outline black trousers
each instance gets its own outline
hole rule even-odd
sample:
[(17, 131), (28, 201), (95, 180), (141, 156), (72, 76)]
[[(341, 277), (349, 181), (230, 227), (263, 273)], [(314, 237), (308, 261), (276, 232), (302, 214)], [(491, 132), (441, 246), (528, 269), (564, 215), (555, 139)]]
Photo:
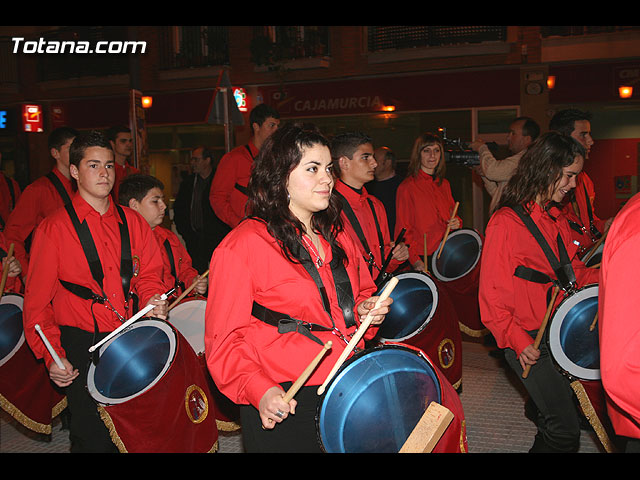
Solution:
[(540, 358), (532, 367), (526, 379), (521, 378), (523, 371), (514, 351), (508, 348), (504, 350), (506, 361), (522, 382), (539, 411), (536, 421), (537, 433), (531, 453), (540, 452), (576, 453), (579, 447), (580, 435), (580, 414), (577, 408), (575, 396), (569, 381), (555, 366), (545, 343), (540, 344)]
[(61, 343), (71, 364), (79, 371), (79, 375), (66, 390), (68, 409), (70, 416), (69, 428), (72, 453), (119, 453), (110, 437), (108, 429), (100, 418), (96, 403), (89, 394), (87, 388), (87, 377), (90, 361), (88, 349), (96, 342), (108, 335), (104, 333), (94, 340), (93, 333), (70, 327), (62, 327), (61, 331)]
[[(321, 453), (322, 451), (316, 431), (315, 418), (318, 403), (317, 386), (311, 386), (300, 389), (295, 397), (297, 404), (295, 415), (290, 415), (283, 421), (270, 430), (263, 429), (258, 410), (250, 405), (240, 405), (240, 418), (245, 452), (250, 453)], [(286, 392), (291, 383), (281, 385)]]

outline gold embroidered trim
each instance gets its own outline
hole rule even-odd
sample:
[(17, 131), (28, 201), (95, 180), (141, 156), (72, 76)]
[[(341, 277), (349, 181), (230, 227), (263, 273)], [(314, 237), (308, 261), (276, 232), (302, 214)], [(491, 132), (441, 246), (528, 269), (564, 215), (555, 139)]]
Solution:
[(460, 449), (461, 453), (468, 453), (466, 449), (465, 450), (466, 432), (466, 420), (462, 420), (461, 424), (460, 437)]
[[(50, 434), (52, 431), (52, 424), (44, 424), (34, 421), (26, 415), (18, 408), (9, 401), (4, 396), (0, 394), (0, 405), (8, 414), (25, 427), (37, 433)], [(67, 399), (66, 396), (52, 408), (52, 419), (56, 417), (59, 413), (65, 409), (67, 405)]]
[[(452, 366), (455, 360), (456, 356), (455, 345), (451, 339), (445, 338), (439, 343), (438, 349), (438, 356), (440, 365), (444, 370)], [(450, 347), (451, 356), (450, 361), (446, 362), (443, 358), (443, 353), (444, 349), (448, 344)]]
[(475, 330), (468, 327), (461, 322), (459, 322), (459, 327), (461, 331), (462, 332), (470, 336), (477, 337), (481, 337), (486, 335), (490, 332), (489, 331), (486, 327), (480, 330)]
[(217, 427), (219, 431), (229, 432), (233, 432), (238, 430), (242, 427), (237, 423), (232, 421), (225, 421), (217, 419), (216, 420)]
[[(199, 386), (193, 384), (187, 388), (185, 395), (185, 409), (188, 417), (194, 424), (198, 424), (205, 420), (208, 415), (209, 409), (208, 403), (208, 399), (205, 393)], [(196, 405), (196, 409), (197, 408), (201, 409), (201, 413), (198, 418), (194, 418), (192, 410), (190, 407), (190, 403), (192, 399), (195, 399), (195, 395), (191, 395), (195, 392), (197, 393), (204, 403), (204, 405)]]
[(586, 392), (581, 382), (577, 380), (572, 382), (571, 381), (571, 386), (575, 393), (578, 399), (583, 412), (596, 433), (601, 443), (607, 452), (611, 453), (615, 452), (615, 448), (611, 443), (605, 429), (596, 413)]

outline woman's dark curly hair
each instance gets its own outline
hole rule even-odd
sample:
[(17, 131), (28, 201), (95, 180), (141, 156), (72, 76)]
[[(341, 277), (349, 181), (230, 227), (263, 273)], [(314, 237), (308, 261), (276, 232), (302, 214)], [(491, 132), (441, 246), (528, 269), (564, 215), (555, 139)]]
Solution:
[(527, 205), (539, 198), (546, 204), (550, 201), (549, 194), (552, 188), (561, 178), (565, 167), (572, 165), (578, 156), (585, 157), (586, 153), (584, 147), (571, 137), (554, 131), (550, 131), (536, 139), (528, 148), (520, 160), (517, 169), (507, 184), (502, 194), (497, 208), (505, 206)]
[[(313, 124), (287, 123), (276, 130), (265, 142), (255, 160), (248, 187), (247, 213), (249, 217), (263, 220), (267, 225), (267, 229), (280, 245), (285, 256), (292, 261), (300, 261), (298, 253), (305, 228), (303, 224), (290, 210), (287, 187), (290, 174), (299, 164), (306, 149), (319, 145), (329, 148), (329, 142)], [(337, 235), (343, 228), (341, 217), (341, 205), (338, 199), (332, 195), (327, 209), (314, 213), (311, 222), (312, 229), (322, 235), (331, 245), (334, 261), (346, 261), (346, 254), (337, 240)]]

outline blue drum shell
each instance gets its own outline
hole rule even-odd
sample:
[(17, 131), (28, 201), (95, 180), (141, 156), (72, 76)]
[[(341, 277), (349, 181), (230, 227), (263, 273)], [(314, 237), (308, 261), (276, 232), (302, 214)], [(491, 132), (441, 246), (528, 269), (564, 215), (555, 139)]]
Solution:
[(441, 281), (452, 281), (461, 278), (470, 272), (477, 264), (480, 258), (482, 247), (482, 240), (478, 233), (470, 229), (460, 229), (450, 233), (447, 239), (443, 251), (438, 259), (438, 254), (440, 247), (433, 254), (431, 263), (434, 275)]
[[(432, 317), (436, 310), (438, 302), (438, 295), (437, 286), (428, 275), (418, 272), (396, 274), (398, 282), (391, 295), (393, 301), (388, 312), (378, 330), (378, 336), (383, 339), (402, 341), (420, 332)], [(380, 292), (384, 289), (385, 285), (381, 285)]]
[(88, 382), (89, 390), (94, 399), (104, 404), (116, 404), (131, 399), (147, 390), (163, 376), (171, 365), (176, 351), (177, 338), (171, 326), (163, 322), (155, 320), (143, 320), (133, 324), (131, 328), (121, 333), (101, 347), (98, 363), (90, 366)]
[(431, 364), (414, 350), (400, 345), (386, 345), (359, 352), (345, 362), (329, 384), (320, 402), (316, 419), (319, 439), (324, 450), (329, 453), (398, 453), (432, 401), (441, 403), (441, 387), (436, 373)]

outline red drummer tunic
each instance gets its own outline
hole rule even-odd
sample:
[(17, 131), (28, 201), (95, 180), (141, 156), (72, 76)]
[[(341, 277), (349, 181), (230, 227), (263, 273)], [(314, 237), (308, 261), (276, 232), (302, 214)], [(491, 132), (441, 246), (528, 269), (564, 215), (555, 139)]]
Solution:
[(564, 206), (563, 211), (568, 219), (583, 227), (588, 231), (580, 233), (572, 229), (572, 235), (575, 240), (579, 242), (583, 248), (587, 249), (592, 246), (594, 242), (589, 232), (590, 224), (588, 205), (590, 206), (592, 213), (594, 225), (600, 233), (604, 233), (604, 227), (605, 221), (596, 216), (594, 209), (595, 197), (595, 191), (593, 182), (583, 170), (576, 178), (575, 201), (579, 213), (576, 213), (573, 203), (569, 202)]
[[(377, 267), (372, 273), (375, 278), (391, 249), (391, 243), (386, 211), (381, 201), (368, 193), (363, 186), (360, 194), (340, 180), (335, 184), (335, 190), (344, 196), (351, 207), (362, 229), (364, 236), (374, 258), (374, 262)], [(359, 248), (363, 257), (368, 261), (369, 255), (348, 218), (343, 210), (342, 216), (346, 231), (351, 237)], [(387, 271), (392, 272), (398, 267), (399, 261), (391, 259)], [(377, 225), (379, 226), (383, 241), (384, 259), (381, 250)], [(377, 221), (374, 217), (369, 201), (373, 205)]]
[[(164, 243), (168, 241), (173, 256), (177, 280), (183, 283), (185, 288), (189, 287), (198, 275), (197, 269), (193, 268), (191, 258), (185, 247), (175, 233), (161, 226), (158, 226), (153, 229), (153, 233), (161, 253), (163, 264), (163, 272), (162, 277), (165, 291), (169, 290), (175, 286), (176, 277), (173, 276), (169, 256)], [(175, 292), (179, 296), (182, 292)]]
[[(24, 307), (24, 326), (25, 336), (36, 357), (45, 359), (47, 365), (53, 360), (34, 328), (35, 324), (39, 324), (57, 353), (62, 357), (66, 356), (60, 344), (60, 326), (73, 326), (92, 333), (94, 329), (91, 301), (80, 298), (61, 285), (59, 279), (88, 287), (95, 293), (101, 293), (98, 283), (92, 277), (80, 242), (66, 209), (60, 208), (44, 220), (35, 232), (31, 253), (32, 268), (27, 276)], [(112, 201), (106, 214), (101, 215), (86, 202), (80, 195), (76, 194), (72, 201), (80, 222), (86, 220), (99, 256), (104, 274), (104, 292), (112, 305), (126, 320), (136, 313), (125, 310), (125, 300), (120, 273), (121, 247), (119, 225), (121, 221)], [(123, 207), (127, 220), (134, 263), (134, 275), (130, 284), (139, 297), (140, 306), (144, 306), (154, 294), (164, 293), (161, 277), (162, 271), (162, 261), (150, 227), (141, 216), (127, 207)], [(110, 307), (96, 303), (93, 308), (99, 331), (108, 333), (121, 325), (121, 321)]]
[(638, 294), (638, 279), (640, 260), (640, 195), (635, 195), (622, 209), (617, 215), (611, 226), (603, 251), (599, 292), (599, 321), (600, 369), (603, 386), (605, 390), (608, 413), (612, 424), (617, 434), (629, 437), (640, 438), (640, 322), (637, 315), (640, 310), (640, 298)]
[(229, 226), (233, 228), (244, 218), (247, 195), (235, 186), (246, 188), (248, 184), (253, 164), (253, 160), (258, 153), (258, 148), (250, 141), (249, 144), (236, 147), (221, 158), (212, 182), (209, 197), (211, 205), (216, 215)]
[[(409, 245), (410, 261), (413, 265), (424, 253), (424, 238), (425, 232), (427, 237), (427, 254), (431, 255), (438, 247), (443, 237), (455, 203), (451, 191), (449, 182), (443, 178), (441, 184), (434, 180), (432, 176), (420, 170), (417, 176), (410, 176), (404, 179), (398, 188), (396, 200), (396, 236), (402, 228), (406, 228), (405, 243)], [(458, 215), (460, 221), (462, 226), (462, 221)]]
[[(268, 308), (302, 321), (332, 327), (331, 320), (324, 310), (318, 288), (302, 265), (286, 260), (277, 241), (268, 233), (265, 223), (254, 219), (247, 219), (231, 232), (214, 251), (210, 267), (211, 272), (205, 320), (205, 347), (208, 368), (219, 390), (236, 404), (251, 404), (257, 407), (265, 391), (281, 382), (294, 381), (322, 349), (322, 345), (297, 332), (279, 334), (276, 328), (250, 315), (254, 301)], [(341, 233), (338, 239), (350, 260), (346, 268), (350, 280), (356, 305), (372, 295), (377, 289), (357, 248), (347, 234)], [(330, 301), (330, 310), (336, 326), (342, 334), (352, 335), (357, 327), (347, 328), (336, 296), (332, 274), (329, 264), (332, 258), (329, 243), (322, 239), (323, 248), (326, 253), (325, 261), (318, 269)], [(313, 331), (323, 343), (332, 340), (332, 346), (305, 385), (322, 385), (347, 343), (331, 332)], [(370, 327), (364, 336), (369, 339), (375, 334), (376, 328)]]
[[(555, 279), (552, 268), (538, 243), (517, 215), (511, 208), (503, 207), (492, 216), (487, 226), (481, 262), (479, 289), (479, 303), (482, 322), (493, 334), (499, 347), (513, 349), (518, 356), (525, 347), (533, 343), (532, 336), (526, 332), (539, 329), (547, 309), (547, 293), (551, 284), (536, 283), (514, 276), (515, 269), (521, 265), (539, 271)], [(598, 269), (587, 268), (575, 255), (578, 248), (572, 241), (570, 228), (566, 219), (557, 208), (552, 208), (548, 215), (535, 202), (532, 206), (531, 217), (557, 257), (558, 253), (557, 236), (560, 233), (575, 272), (578, 288), (598, 281)], [(557, 304), (562, 299), (559, 294)]]
[(0, 218), (4, 224), (6, 224), (10, 215), (21, 194), (21, 190), (17, 182), (12, 178), (7, 176), (2, 172), (0, 172)]
[[(16, 258), (21, 262), (23, 279), (28, 274), (29, 256), (25, 248), (25, 241), (42, 221), (48, 215), (64, 205), (64, 202), (53, 183), (44, 175), (26, 187), (10, 216), (4, 231), (8, 242), (14, 244)], [(71, 180), (65, 177), (58, 169), (54, 167), (53, 172), (60, 180), (71, 199), (75, 193)]]

